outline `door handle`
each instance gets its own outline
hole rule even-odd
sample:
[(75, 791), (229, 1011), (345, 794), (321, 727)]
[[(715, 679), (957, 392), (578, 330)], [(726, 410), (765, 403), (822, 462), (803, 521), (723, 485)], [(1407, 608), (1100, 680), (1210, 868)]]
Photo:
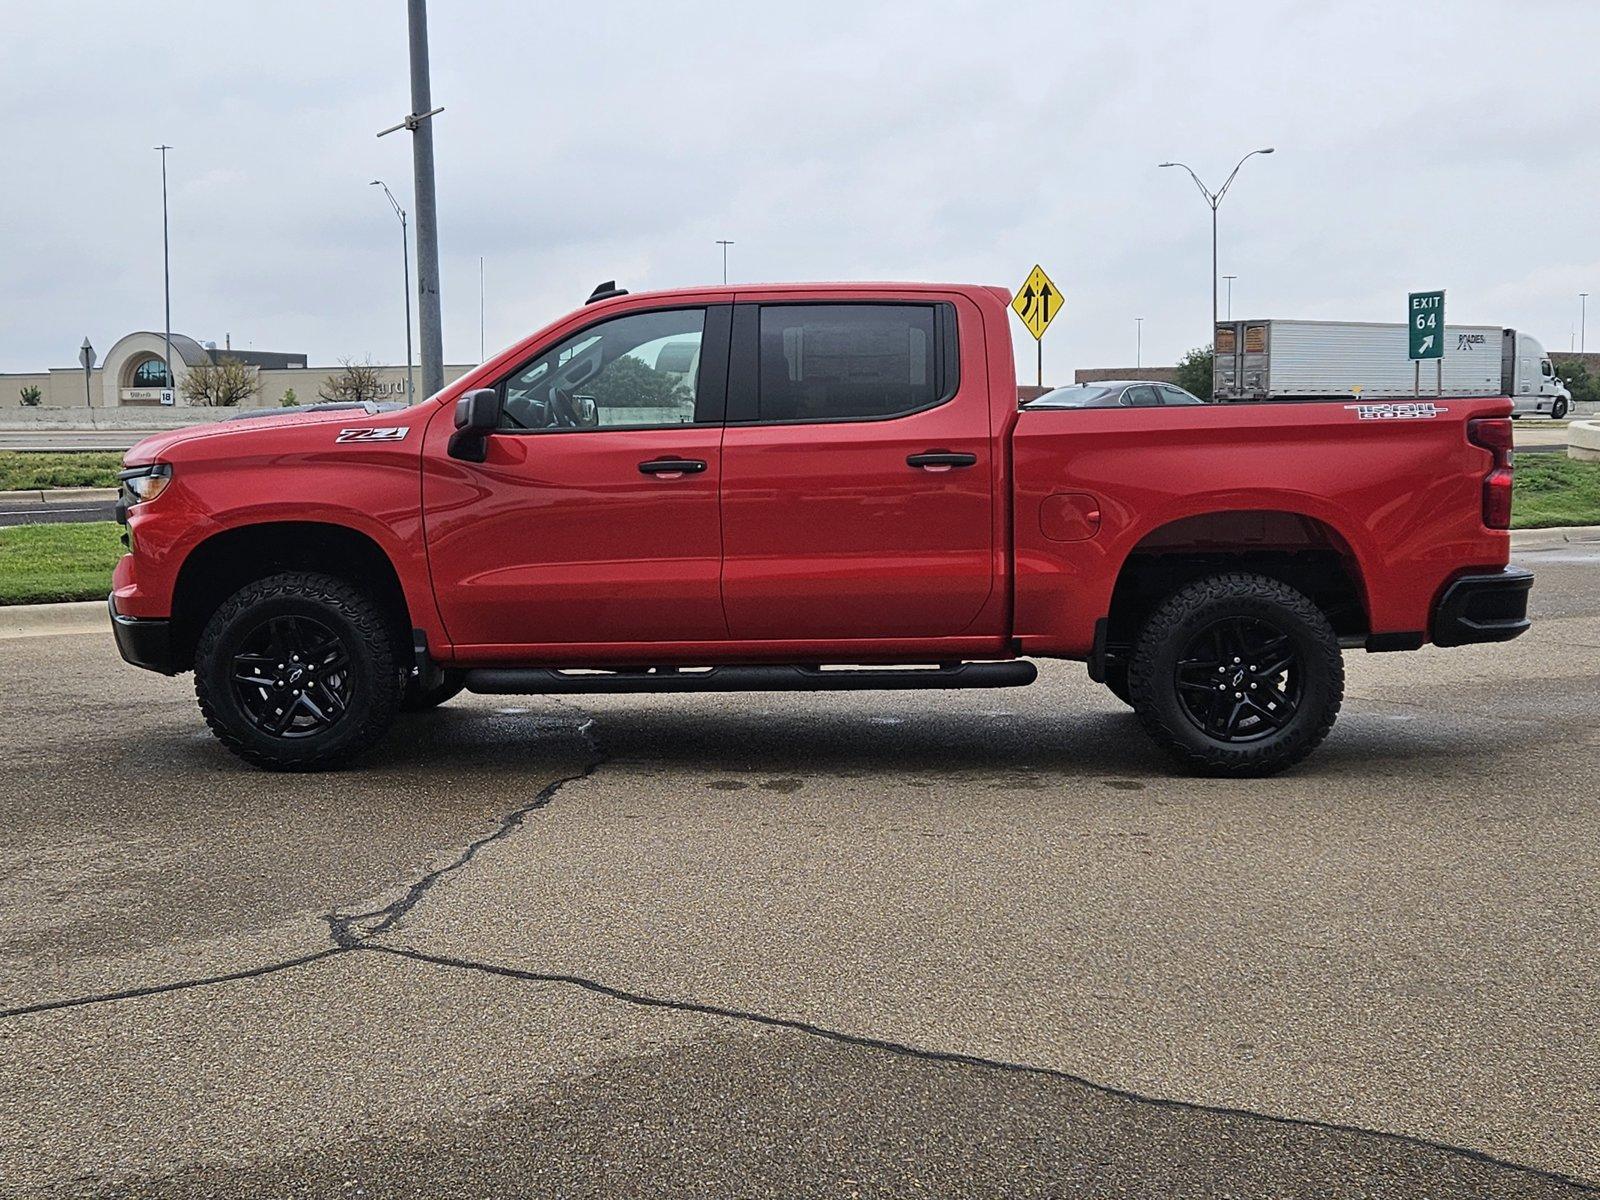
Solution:
[(939, 451), (929, 451), (908, 456), (906, 462), (909, 467), (938, 471), (973, 466), (977, 461), (977, 457), (974, 453)]
[(668, 458), (659, 458), (638, 463), (638, 470), (642, 473), (650, 475), (675, 474), (690, 474), (704, 472), (708, 464), (703, 460)]

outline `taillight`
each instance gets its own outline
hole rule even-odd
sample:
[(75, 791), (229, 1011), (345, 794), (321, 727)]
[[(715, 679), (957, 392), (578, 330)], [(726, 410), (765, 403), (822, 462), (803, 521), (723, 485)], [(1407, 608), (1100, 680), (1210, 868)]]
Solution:
[(1467, 424), (1468, 440), (1474, 445), (1489, 451), (1493, 456), (1493, 467), (1484, 479), (1482, 489), (1482, 521), (1487, 528), (1510, 529), (1513, 488), (1513, 426), (1510, 417), (1472, 419)]

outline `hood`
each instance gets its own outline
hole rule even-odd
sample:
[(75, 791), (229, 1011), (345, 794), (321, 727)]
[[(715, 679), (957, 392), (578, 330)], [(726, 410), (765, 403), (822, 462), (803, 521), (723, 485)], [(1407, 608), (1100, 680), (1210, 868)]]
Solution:
[(383, 412), (403, 410), (404, 405), (346, 404), (316, 405), (278, 410), (244, 410), (219, 420), (156, 433), (134, 444), (123, 459), (126, 466), (142, 466), (160, 459), (176, 446), (187, 443), (241, 437), (291, 426), (326, 424), (362, 419)]

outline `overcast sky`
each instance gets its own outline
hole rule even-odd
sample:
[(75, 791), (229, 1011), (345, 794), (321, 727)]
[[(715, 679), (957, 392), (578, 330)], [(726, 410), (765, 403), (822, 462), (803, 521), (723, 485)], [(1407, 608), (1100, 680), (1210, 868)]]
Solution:
[[(1068, 305), (1045, 339), (1046, 380), (1067, 380), (1073, 367), (1133, 364), (1136, 316), (1144, 319), (1144, 363), (1167, 363), (1208, 338), (1210, 294), (1209, 209), (1184, 174), (1155, 164), (1182, 158), (1215, 187), (1245, 150), (1271, 144), (1278, 153), (1249, 161), (1222, 207), (1220, 272), (1235, 275), (1234, 315), (1400, 321), (1407, 289), (1446, 287), (1450, 322), (1517, 325), (1564, 351), (1577, 325), (1580, 291), (1594, 291), (1600, 349), (1600, 93), (1586, 49), (1600, 44), (1597, 0), (1305, 3), (676, 2), (505, 3), (434, 0), (430, 13), (440, 225), (446, 362), (479, 361), (478, 258), (485, 257), (489, 353), (578, 304), (604, 278), (635, 290), (717, 281), (726, 237), (731, 281), (834, 279), (956, 280), (1017, 286), (1037, 259), (1058, 282)], [(0, 372), (71, 365), (85, 333), (103, 350), (126, 331), (162, 327), (159, 141), (171, 143), (172, 327), (206, 341), (308, 353), (315, 365), (347, 357), (404, 360), (399, 224), (371, 179), (381, 177), (411, 209), (410, 135), (373, 136), (409, 111), (404, 4), (397, 0), (51, 3), (0, 0), (0, 121), (8, 166), (0, 198)], [(1014, 324), (1024, 382), (1032, 382), (1032, 340)]]

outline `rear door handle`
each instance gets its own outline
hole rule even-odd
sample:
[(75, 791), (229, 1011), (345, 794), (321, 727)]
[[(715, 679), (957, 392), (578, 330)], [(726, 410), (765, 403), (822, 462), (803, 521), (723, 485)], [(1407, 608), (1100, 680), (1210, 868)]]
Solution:
[(973, 466), (977, 461), (977, 457), (974, 453), (938, 451), (929, 451), (908, 456), (906, 460), (909, 467), (938, 471)]
[(704, 472), (708, 464), (703, 460), (669, 458), (659, 458), (638, 463), (638, 470), (645, 474), (690, 474)]

